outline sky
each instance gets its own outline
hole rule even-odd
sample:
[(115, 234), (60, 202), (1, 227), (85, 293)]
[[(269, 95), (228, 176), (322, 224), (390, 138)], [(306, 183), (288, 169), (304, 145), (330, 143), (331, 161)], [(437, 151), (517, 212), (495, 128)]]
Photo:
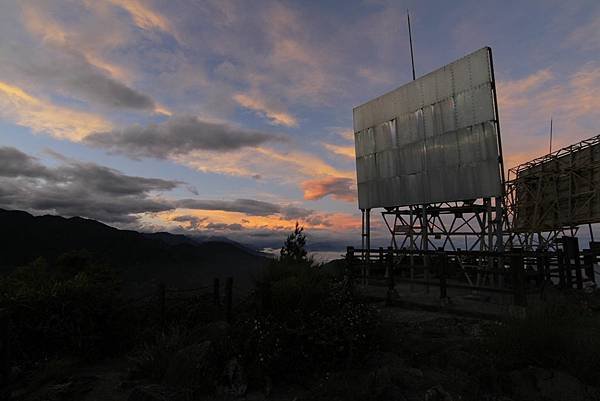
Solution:
[(600, 134), (600, 1), (585, 1), (364, 1), (94, 0), (3, 0), (0, 4), (0, 208), (92, 218), (120, 228), (221, 236), (260, 246), (277, 246), (297, 221), (304, 226), (314, 249), (339, 249), (360, 242), (360, 214), (356, 201), (352, 108), (412, 80), (405, 10), (410, 8), (417, 77), (487, 45), (493, 49), (505, 167), (511, 167), (548, 152), (549, 120), (554, 119), (554, 149)]

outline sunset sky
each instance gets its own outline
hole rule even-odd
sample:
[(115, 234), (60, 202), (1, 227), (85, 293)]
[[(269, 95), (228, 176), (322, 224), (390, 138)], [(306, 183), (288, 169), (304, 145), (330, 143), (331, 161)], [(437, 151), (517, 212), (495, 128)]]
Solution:
[(411, 80), (406, 11), (410, 8), (417, 75), (422, 75), (486, 45), (493, 48), (505, 162), (507, 168), (547, 152), (550, 116), (554, 119), (555, 149), (600, 133), (600, 11), (599, 1), (384, 1), (70, 0), (0, 1), (0, 207), (67, 216), (81, 215), (123, 228), (218, 235), (263, 246), (277, 245), (297, 220), (305, 226), (315, 247), (360, 243), (360, 215), (357, 209), (351, 108)]

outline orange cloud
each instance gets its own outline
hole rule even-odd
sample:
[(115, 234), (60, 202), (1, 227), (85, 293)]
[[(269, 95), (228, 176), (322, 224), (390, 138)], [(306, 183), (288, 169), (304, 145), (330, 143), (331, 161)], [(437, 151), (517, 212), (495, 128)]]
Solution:
[(197, 151), (182, 155), (173, 156), (172, 159), (178, 163), (186, 165), (201, 171), (239, 176), (271, 179), (288, 183), (297, 183), (308, 178), (334, 176), (354, 179), (355, 175), (354, 171), (345, 171), (337, 169), (316, 156), (305, 152), (297, 151), (284, 151), (267, 147), (258, 147), (256, 148), (245, 148), (235, 152), (229, 152), (225, 154), (205, 151)]
[(288, 231), (294, 229), (296, 221), (308, 229), (332, 230), (333, 226), (337, 230), (351, 230), (360, 229), (360, 218), (354, 214), (344, 213), (338, 213), (316, 212), (305, 218), (286, 219), (279, 215), (267, 216), (254, 216), (236, 212), (195, 210), (189, 209), (178, 209), (170, 211), (157, 213), (152, 216), (146, 216), (146, 220), (164, 226), (176, 226), (186, 229), (192, 228), (202, 230), (209, 230), (217, 228), (224, 230), (230, 229), (237, 231), (241, 229), (246, 230), (281, 230)]
[[(101, 56), (100, 52), (83, 39), (77, 36), (78, 30), (74, 29), (68, 30), (61, 24), (53, 18), (51, 12), (45, 12), (42, 7), (32, 5), (27, 3), (22, 3), (22, 19), (25, 26), (30, 33), (39, 37), (44, 41), (66, 49), (72, 49), (81, 53), (85, 58), (88, 63), (104, 71), (113, 77), (126, 82), (131, 81), (132, 75), (129, 71), (122, 67), (110, 62)], [(113, 38), (108, 40), (112, 47), (124, 41), (125, 40), (113, 32), (108, 35), (102, 36), (104, 41), (109, 36)]]
[(347, 158), (353, 160), (355, 159), (355, 146), (346, 146), (323, 143), (324, 147), (328, 150), (333, 153)]
[(588, 63), (569, 75), (556, 75), (549, 69), (543, 69), (521, 79), (498, 82), (498, 97), (502, 131), (505, 167), (509, 168), (549, 152), (549, 121), (552, 116), (554, 123), (553, 150), (594, 135), (596, 132), (590, 130), (589, 126), (600, 126), (600, 114), (596, 112), (600, 107), (600, 97), (596, 95), (600, 90), (600, 66), (596, 63)]
[(177, 37), (177, 36), (169, 21), (165, 17), (148, 7), (148, 2), (143, 2), (136, 0), (107, 0), (111, 3), (127, 11), (131, 16), (135, 24), (140, 28), (146, 30), (158, 29)]
[(58, 138), (78, 141), (92, 132), (106, 130), (112, 128), (111, 124), (98, 115), (59, 106), (29, 94), (19, 87), (0, 81), (0, 115), (3, 119), (12, 121), (19, 125), (31, 128), (35, 132), (48, 133)]
[(233, 96), (234, 100), (243, 107), (247, 108), (254, 111), (268, 119), (272, 124), (290, 127), (294, 127), (298, 125), (297, 119), (295, 117), (288, 113), (278, 110), (278, 108), (267, 105), (265, 101), (260, 99), (258, 96), (252, 96), (242, 93), (238, 93)]
[(23, 21), (27, 29), (32, 33), (41, 37), (43, 41), (48, 41), (59, 44), (65, 44), (67, 40), (67, 34), (61, 25), (60, 25), (54, 20), (45, 15), (42, 15), (41, 10), (26, 3), (22, 4)]
[(330, 195), (335, 199), (351, 202), (356, 201), (356, 191), (353, 179), (340, 177), (333, 177), (331, 176), (320, 179), (309, 180), (302, 182), (302, 188), (304, 192), (304, 199), (309, 200), (316, 200), (324, 197)]

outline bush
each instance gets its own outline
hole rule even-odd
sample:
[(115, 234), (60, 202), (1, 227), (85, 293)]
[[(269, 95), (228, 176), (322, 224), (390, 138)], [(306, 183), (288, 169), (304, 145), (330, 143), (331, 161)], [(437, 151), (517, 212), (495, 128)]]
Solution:
[(272, 377), (304, 377), (346, 364), (367, 351), (375, 321), (373, 310), (355, 299), (348, 283), (336, 280), (308, 262), (290, 264), (280, 261), (271, 263), (257, 283), (255, 295), (256, 312), (237, 323), (237, 335), (245, 364), (254, 372)]
[(497, 356), (498, 363), (502, 365), (511, 365), (504, 368), (512, 368), (532, 365), (548, 368), (563, 370), (591, 384), (597, 383), (600, 378), (600, 316), (596, 313), (585, 309), (586, 299), (579, 299), (572, 295), (555, 299), (536, 310), (531, 311), (527, 318), (519, 320), (515, 319), (505, 323), (499, 324), (490, 339), (489, 347), (493, 354)]
[(151, 341), (145, 342), (132, 359), (135, 365), (133, 374), (134, 378), (141, 377), (156, 381), (161, 381), (166, 373), (170, 360), (175, 353), (191, 343), (189, 333), (186, 328), (179, 326), (173, 326), (168, 328), (165, 332), (161, 332)]
[(92, 262), (85, 253), (72, 253), (60, 258), (58, 263), (51, 266), (41, 258), (29, 265), (18, 269), (11, 274), (0, 279), (0, 307), (9, 312), (12, 327), (11, 350), (13, 357), (22, 362), (41, 360), (60, 355), (68, 355), (92, 357), (114, 353), (126, 337), (128, 320), (117, 313), (118, 305), (116, 296), (119, 288), (116, 276), (112, 270)]

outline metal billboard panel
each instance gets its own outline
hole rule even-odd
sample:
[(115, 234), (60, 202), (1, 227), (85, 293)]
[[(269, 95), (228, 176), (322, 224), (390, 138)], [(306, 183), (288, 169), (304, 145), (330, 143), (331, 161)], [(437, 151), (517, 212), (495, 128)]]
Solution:
[(516, 178), (508, 183), (509, 194), (512, 198), (513, 228), (515, 232), (543, 232), (578, 226), (584, 224), (600, 222), (600, 136), (596, 136), (511, 169)]
[(359, 206), (364, 209), (454, 201), (500, 196), (502, 192), (499, 145), (490, 49), (486, 47), (445, 66), (420, 78), (353, 109)]

